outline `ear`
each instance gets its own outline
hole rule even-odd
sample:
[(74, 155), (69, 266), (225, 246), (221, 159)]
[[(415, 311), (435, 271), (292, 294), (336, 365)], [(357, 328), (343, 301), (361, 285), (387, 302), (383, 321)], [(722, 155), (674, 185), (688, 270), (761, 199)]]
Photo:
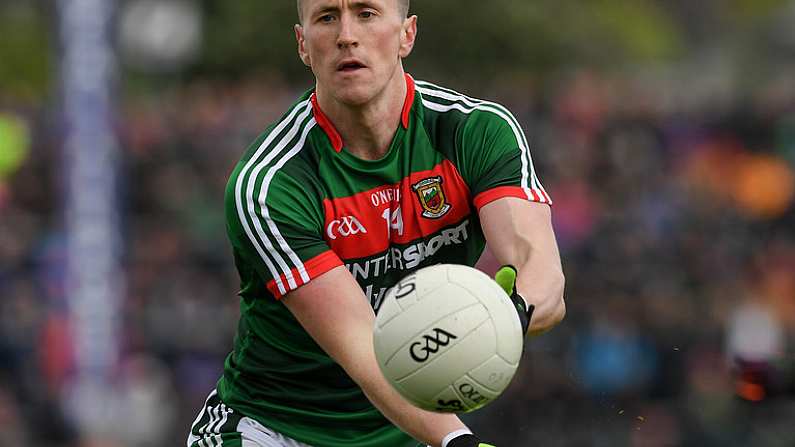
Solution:
[(294, 27), (295, 34), (298, 46), (298, 53), (299, 57), (302, 61), (307, 67), (311, 67), (311, 59), (305, 47), (305, 43), (304, 32), (303, 28), (300, 24), (296, 24)]
[(405, 58), (409, 56), (413, 49), (417, 35), (417, 16), (414, 15), (404, 20), (402, 27), (400, 39), (400, 46), (399, 55), (401, 58)]

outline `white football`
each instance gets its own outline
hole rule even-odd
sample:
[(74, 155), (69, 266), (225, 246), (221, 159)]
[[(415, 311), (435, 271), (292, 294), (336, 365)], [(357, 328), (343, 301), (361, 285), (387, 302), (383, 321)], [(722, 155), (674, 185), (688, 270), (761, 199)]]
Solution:
[(522, 355), (523, 336), (519, 319), (515, 309), (500, 286), (489, 276), (471, 267), (451, 264), (439, 264), (421, 269), (405, 277), (387, 292), (375, 321), (374, 334), (375, 353), (383, 374), (399, 393), (415, 405), (426, 410), (441, 412), (468, 412), (480, 408), (498, 397), (511, 381)]

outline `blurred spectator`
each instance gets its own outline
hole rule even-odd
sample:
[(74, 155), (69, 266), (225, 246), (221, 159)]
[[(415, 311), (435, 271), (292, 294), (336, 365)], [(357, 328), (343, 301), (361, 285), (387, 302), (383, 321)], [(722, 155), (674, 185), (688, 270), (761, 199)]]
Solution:
[(777, 377), (776, 365), (780, 362), (785, 352), (785, 342), (783, 330), (774, 314), (770, 310), (756, 302), (751, 301), (738, 306), (730, 317), (727, 329), (727, 355), (734, 371), (736, 384), (736, 393), (742, 398), (756, 403), (767, 398), (780, 387), (781, 378)]

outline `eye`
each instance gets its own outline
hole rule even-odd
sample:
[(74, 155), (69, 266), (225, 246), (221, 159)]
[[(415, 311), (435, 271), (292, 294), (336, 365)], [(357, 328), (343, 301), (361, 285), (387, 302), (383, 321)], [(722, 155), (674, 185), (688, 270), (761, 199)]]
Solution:
[(367, 19), (372, 18), (375, 14), (371, 11), (363, 11), (359, 13), (359, 16), (364, 19)]
[(318, 22), (324, 23), (328, 23), (332, 22), (335, 18), (333, 15), (329, 14), (324, 14), (326, 15), (323, 15), (318, 18)]

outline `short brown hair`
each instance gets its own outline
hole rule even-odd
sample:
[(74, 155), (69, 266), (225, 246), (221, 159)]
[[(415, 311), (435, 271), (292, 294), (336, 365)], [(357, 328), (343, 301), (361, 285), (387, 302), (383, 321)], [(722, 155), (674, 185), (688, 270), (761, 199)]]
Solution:
[[(400, 13), (405, 17), (408, 17), (408, 13), (410, 6), (410, 0), (397, 0)], [(297, 0), (297, 8), (299, 21), (301, 22), (303, 21), (302, 12), (302, 0)]]

